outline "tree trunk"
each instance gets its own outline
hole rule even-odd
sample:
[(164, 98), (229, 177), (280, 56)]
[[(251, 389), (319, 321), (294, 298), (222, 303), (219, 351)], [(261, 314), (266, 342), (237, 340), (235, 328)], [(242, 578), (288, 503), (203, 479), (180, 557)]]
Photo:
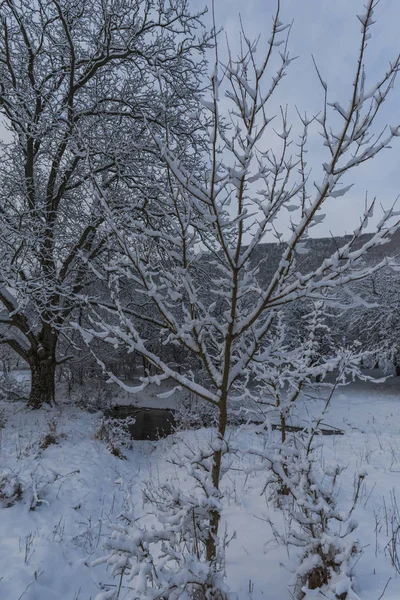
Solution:
[(38, 337), (38, 345), (36, 351), (31, 351), (29, 358), (29, 363), (31, 371), (31, 389), (28, 401), (28, 406), (32, 408), (37, 409), (41, 407), (43, 403), (52, 404), (55, 402), (55, 386), (56, 356), (57, 334), (48, 323), (42, 325), (41, 331)]
[[(213, 462), (211, 475), (213, 487), (218, 491), (220, 486), (221, 476), (222, 458), (223, 454), (222, 449), (222, 443), (224, 439), (227, 423), (227, 394), (226, 391), (220, 399), (219, 412), (218, 439), (221, 443), (221, 449), (214, 450), (213, 457)], [(206, 557), (209, 562), (214, 562), (216, 558), (217, 543), (217, 539), (221, 515), (219, 510), (217, 509), (211, 512), (209, 535), (206, 545)]]
[(55, 399), (55, 374), (56, 366), (55, 359), (49, 358), (47, 359), (39, 359), (31, 363), (31, 389), (28, 401), (28, 406), (32, 408), (37, 409), (41, 407), (43, 403), (53, 404)]
[(395, 367), (396, 376), (400, 376), (400, 364), (396, 364)]

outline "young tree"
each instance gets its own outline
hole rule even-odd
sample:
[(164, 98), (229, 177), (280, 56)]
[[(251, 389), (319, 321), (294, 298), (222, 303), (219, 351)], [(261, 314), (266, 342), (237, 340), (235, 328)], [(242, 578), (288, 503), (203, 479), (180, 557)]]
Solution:
[[(295, 139), (284, 108), (280, 114), (281, 122), (271, 125), (274, 114), (272, 99), (292, 60), (287, 49), (287, 27), (279, 21), (279, 5), (274, 19), (265, 59), (257, 63), (256, 43), (249, 40), (242, 31), (240, 54), (236, 60), (228, 50), (227, 64), (221, 64), (217, 55), (211, 81), (211, 97), (204, 100), (204, 111), (213, 121), (205, 127), (209, 137), (208, 169), (200, 176), (188, 169), (176, 155), (176, 148), (153, 134), (165, 163), (169, 186), (160, 190), (159, 203), (150, 205), (147, 220), (132, 219), (129, 212), (114, 210), (100, 178), (93, 172), (92, 181), (119, 246), (119, 255), (107, 271), (109, 286), (121, 322), (117, 325), (108, 323), (104, 314), (94, 315), (94, 327), (83, 335), (98, 337), (140, 353), (155, 367), (156, 374), (143, 377), (137, 392), (148, 384), (170, 379), (218, 408), (218, 431), (213, 445), (210, 493), (217, 497), (223, 471), (222, 462), (227, 449), (226, 432), (228, 414), (235, 402), (242, 403), (253, 394), (255, 381), (272, 379), (280, 365), (288, 365), (287, 348), (281, 342), (279, 321), (283, 307), (301, 299), (334, 300), (336, 290), (348, 282), (361, 279), (386, 263), (385, 258), (371, 268), (358, 261), (370, 248), (384, 243), (397, 226), (391, 219), (395, 215), (391, 209), (385, 212), (373, 236), (358, 243), (372, 213), (373, 203), (365, 212), (354, 234), (332, 254), (322, 258), (319, 266), (300, 273), (298, 265), (307, 247), (307, 237), (311, 228), (323, 220), (322, 207), (350, 190), (341, 183), (359, 165), (372, 159), (399, 135), (400, 127), (392, 127), (385, 133), (375, 130), (374, 123), (399, 67), (399, 58), (395, 59), (377, 84), (366, 91), (365, 54), (372, 27), (375, 0), (368, 0), (365, 14), (358, 17), (362, 25), (360, 46), (348, 106), (343, 109), (331, 96), (331, 91), (318, 72), (324, 98), (321, 113), (312, 119), (300, 117), (301, 133)], [(190, 363), (179, 370), (151, 350), (150, 335), (143, 336), (139, 316), (125, 310), (119, 290), (124, 284), (134, 287), (142, 303), (152, 307), (145, 320), (164, 344), (183, 348), (196, 360), (197, 370)], [(263, 256), (263, 242), (270, 233), (282, 237), (276, 228), (276, 217), (287, 210), (291, 213), (290, 234), (282, 247), (282, 254), (270, 277), (265, 277), (269, 256)], [(318, 126), (326, 156), (320, 181), (312, 179), (306, 165), (307, 133), (312, 123)], [(217, 553), (220, 510), (211, 510), (209, 533), (205, 542), (207, 559), (212, 563)], [(226, 115), (222, 113), (220, 95), (223, 90), (230, 107)], [(156, 229), (152, 225), (155, 217), (162, 218), (163, 228)], [(269, 72), (277, 60), (277, 72)], [(137, 191), (146, 197), (146, 189)]]
[[(31, 371), (32, 381), (29, 405), (35, 407), (54, 400), (54, 379), (59, 335), (77, 304), (77, 295), (90, 281), (86, 262), (100, 256), (104, 249), (104, 221), (99, 203), (88, 185), (89, 172), (99, 175), (105, 188), (122, 179), (128, 189), (146, 172), (148, 182), (156, 161), (148, 161), (153, 143), (143, 122), (143, 116), (161, 132), (167, 114), (170, 138), (178, 131), (182, 139), (196, 140), (196, 125), (189, 113), (195, 107), (204, 63), (202, 54), (208, 40), (201, 32), (201, 14), (190, 14), (187, 0), (107, 0), (2, 0), (0, 7), (0, 113), (10, 139), (1, 146), (0, 190), (0, 239), (2, 252), (0, 259), (0, 343), (7, 344), (27, 362)], [(166, 90), (163, 98), (158, 92), (161, 85)]]

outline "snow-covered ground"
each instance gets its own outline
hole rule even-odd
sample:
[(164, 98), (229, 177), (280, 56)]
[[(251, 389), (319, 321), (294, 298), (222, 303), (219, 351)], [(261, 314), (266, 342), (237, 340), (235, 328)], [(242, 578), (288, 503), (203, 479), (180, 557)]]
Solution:
[[(91, 567), (91, 562), (105, 553), (104, 544), (127, 496), (131, 497), (138, 516), (149, 510), (149, 506), (143, 504), (142, 491), (145, 480), (181, 482), (182, 474), (168, 459), (183, 443), (193, 444), (212, 435), (209, 429), (180, 432), (158, 442), (134, 441), (131, 449), (123, 449), (126, 461), (113, 456), (102, 441), (95, 439), (101, 413), (89, 414), (66, 401), (53, 408), (34, 412), (27, 410), (22, 403), (4, 403), (0, 405), (0, 470), (19, 477), (22, 483), (23, 495), (12, 507), (0, 507), (0, 600), (93, 600), (100, 590), (116, 584), (103, 566)], [(355, 514), (360, 526), (356, 533), (365, 549), (356, 567), (356, 588), (362, 600), (379, 600), (386, 585), (384, 600), (400, 600), (400, 581), (385, 549), (389, 540), (392, 503), (396, 493), (400, 504), (400, 382), (394, 378), (383, 384), (355, 383), (338, 391), (324, 421), (345, 430), (345, 435), (324, 437), (323, 461), (338, 460), (346, 465), (339, 498), (345, 508), (352, 498), (354, 472), (364, 467), (368, 473)], [(291, 600), (291, 576), (282, 564), (288, 561), (287, 551), (275, 543), (267, 519), (272, 518), (280, 528), (280, 512), (268, 504), (262, 492), (265, 477), (261, 474), (246, 476), (242, 469), (249, 460), (238, 455), (232, 469), (224, 479), (225, 499), (224, 518), (230, 532), (238, 531), (228, 549), (227, 580), (230, 588), (238, 594), (239, 600)], [(260, 442), (245, 428), (230, 430), (231, 444), (243, 450)], [(58, 442), (42, 449), (44, 437), (51, 432)], [(308, 403), (303, 406), (303, 414), (317, 409), (317, 402)]]

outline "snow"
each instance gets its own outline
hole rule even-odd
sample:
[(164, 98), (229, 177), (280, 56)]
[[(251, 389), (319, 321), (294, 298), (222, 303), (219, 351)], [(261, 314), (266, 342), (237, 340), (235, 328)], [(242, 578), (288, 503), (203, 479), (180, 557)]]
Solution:
[[(145, 408), (154, 408), (177, 409), (180, 401), (187, 398), (188, 393), (170, 380), (162, 382), (162, 385), (152, 384), (147, 385), (140, 393), (131, 393), (127, 390), (119, 389), (119, 386), (113, 386), (113, 393), (112, 404), (116, 406), (135, 406)], [(139, 382), (130, 380), (126, 382), (128, 390), (135, 388)]]
[[(23, 497), (10, 508), (0, 508), (0, 598), (6, 600), (94, 600), (96, 595), (116, 584), (103, 565), (94, 567), (91, 563), (107, 554), (103, 546), (129, 494), (137, 517), (149, 512), (149, 506), (143, 504), (142, 489), (149, 477), (154, 483), (168, 481), (186, 487), (185, 475), (169, 459), (187, 445), (210, 439), (211, 431), (207, 429), (179, 432), (156, 443), (133, 441), (131, 447), (123, 450), (126, 461), (113, 456), (102, 441), (94, 439), (101, 413), (89, 414), (64, 399), (57, 407), (31, 412), (20, 402), (0, 404), (0, 415), (4, 426), (0, 431), (0, 470), (18, 478), (22, 485)], [(399, 580), (385, 550), (389, 539), (392, 499), (400, 495), (400, 378), (392, 377), (384, 383), (356, 382), (339, 389), (324, 419), (328, 424), (344, 429), (345, 435), (324, 437), (321, 457), (327, 464), (336, 460), (347, 468), (342, 473), (339, 507), (345, 509), (352, 500), (354, 474), (367, 473), (361, 489), (360, 501), (352, 516), (360, 524), (356, 532), (364, 549), (355, 571), (355, 590), (362, 600), (377, 600), (388, 582), (383, 600), (399, 600)], [(267, 502), (262, 492), (265, 481), (264, 473), (246, 474), (251, 458), (244, 451), (257, 445), (262, 449), (262, 440), (248, 427), (229, 430), (229, 445), (242, 451), (235, 455), (232, 467), (223, 480), (224, 496), (223, 518), (231, 535), (236, 530), (236, 537), (228, 546), (227, 567), (227, 583), (240, 600), (289, 600), (293, 576), (283, 565), (291, 567), (294, 555), (276, 542), (268, 522), (270, 518), (278, 531), (284, 531), (285, 525), (280, 511)], [(139, 400), (139, 404), (165, 406), (156, 394), (171, 391), (167, 383), (160, 386), (149, 386)], [(300, 400), (300, 419), (320, 409), (320, 402), (303, 396)], [(45, 435), (54, 430), (57, 443), (42, 449), (40, 445)], [(345, 577), (339, 576), (336, 585), (338, 594), (347, 585)], [(40, 501), (34, 507), (34, 488)], [(322, 597), (309, 592), (307, 598)], [(168, 400), (168, 406), (174, 398), (173, 394)]]

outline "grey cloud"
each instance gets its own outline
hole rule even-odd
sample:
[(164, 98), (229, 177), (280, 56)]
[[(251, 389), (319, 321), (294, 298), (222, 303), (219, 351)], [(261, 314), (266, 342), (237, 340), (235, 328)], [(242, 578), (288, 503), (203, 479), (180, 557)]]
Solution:
[[(312, 62), (311, 55), (315, 57), (322, 74), (332, 92), (331, 99), (340, 101), (345, 107), (352, 90), (352, 80), (356, 67), (357, 52), (360, 44), (360, 24), (356, 15), (364, 12), (364, 2), (344, 0), (281, 0), (281, 22), (293, 22), (290, 45), (293, 54), (300, 57), (289, 67), (289, 72), (276, 97), (276, 109), (282, 102), (313, 114), (321, 108), (322, 94)], [(326, 208), (327, 217), (324, 223), (314, 229), (314, 235), (342, 234), (351, 231), (358, 224), (367, 191), (370, 197), (377, 196), (381, 204), (386, 207), (390, 206), (400, 192), (399, 178), (400, 166), (400, 139), (393, 149), (384, 151), (371, 162), (365, 164), (352, 173), (354, 186), (346, 197), (331, 200)], [(215, 0), (215, 9), (217, 24), (223, 27), (233, 50), (238, 46), (240, 29), (239, 12), (242, 19), (247, 36), (251, 38), (261, 37), (257, 52), (261, 57), (268, 38), (276, 3), (269, 0)], [(376, 21), (367, 54), (368, 76), (369, 85), (372, 86), (400, 50), (398, 27), (400, 20), (400, 3), (396, 0), (381, 0), (375, 12)], [(397, 84), (382, 111), (377, 126), (400, 124), (400, 88)], [(316, 177), (324, 150), (317, 135), (310, 137), (309, 161), (314, 167), (314, 173)], [(196, 0), (192, 2), (197, 8), (203, 4)]]

